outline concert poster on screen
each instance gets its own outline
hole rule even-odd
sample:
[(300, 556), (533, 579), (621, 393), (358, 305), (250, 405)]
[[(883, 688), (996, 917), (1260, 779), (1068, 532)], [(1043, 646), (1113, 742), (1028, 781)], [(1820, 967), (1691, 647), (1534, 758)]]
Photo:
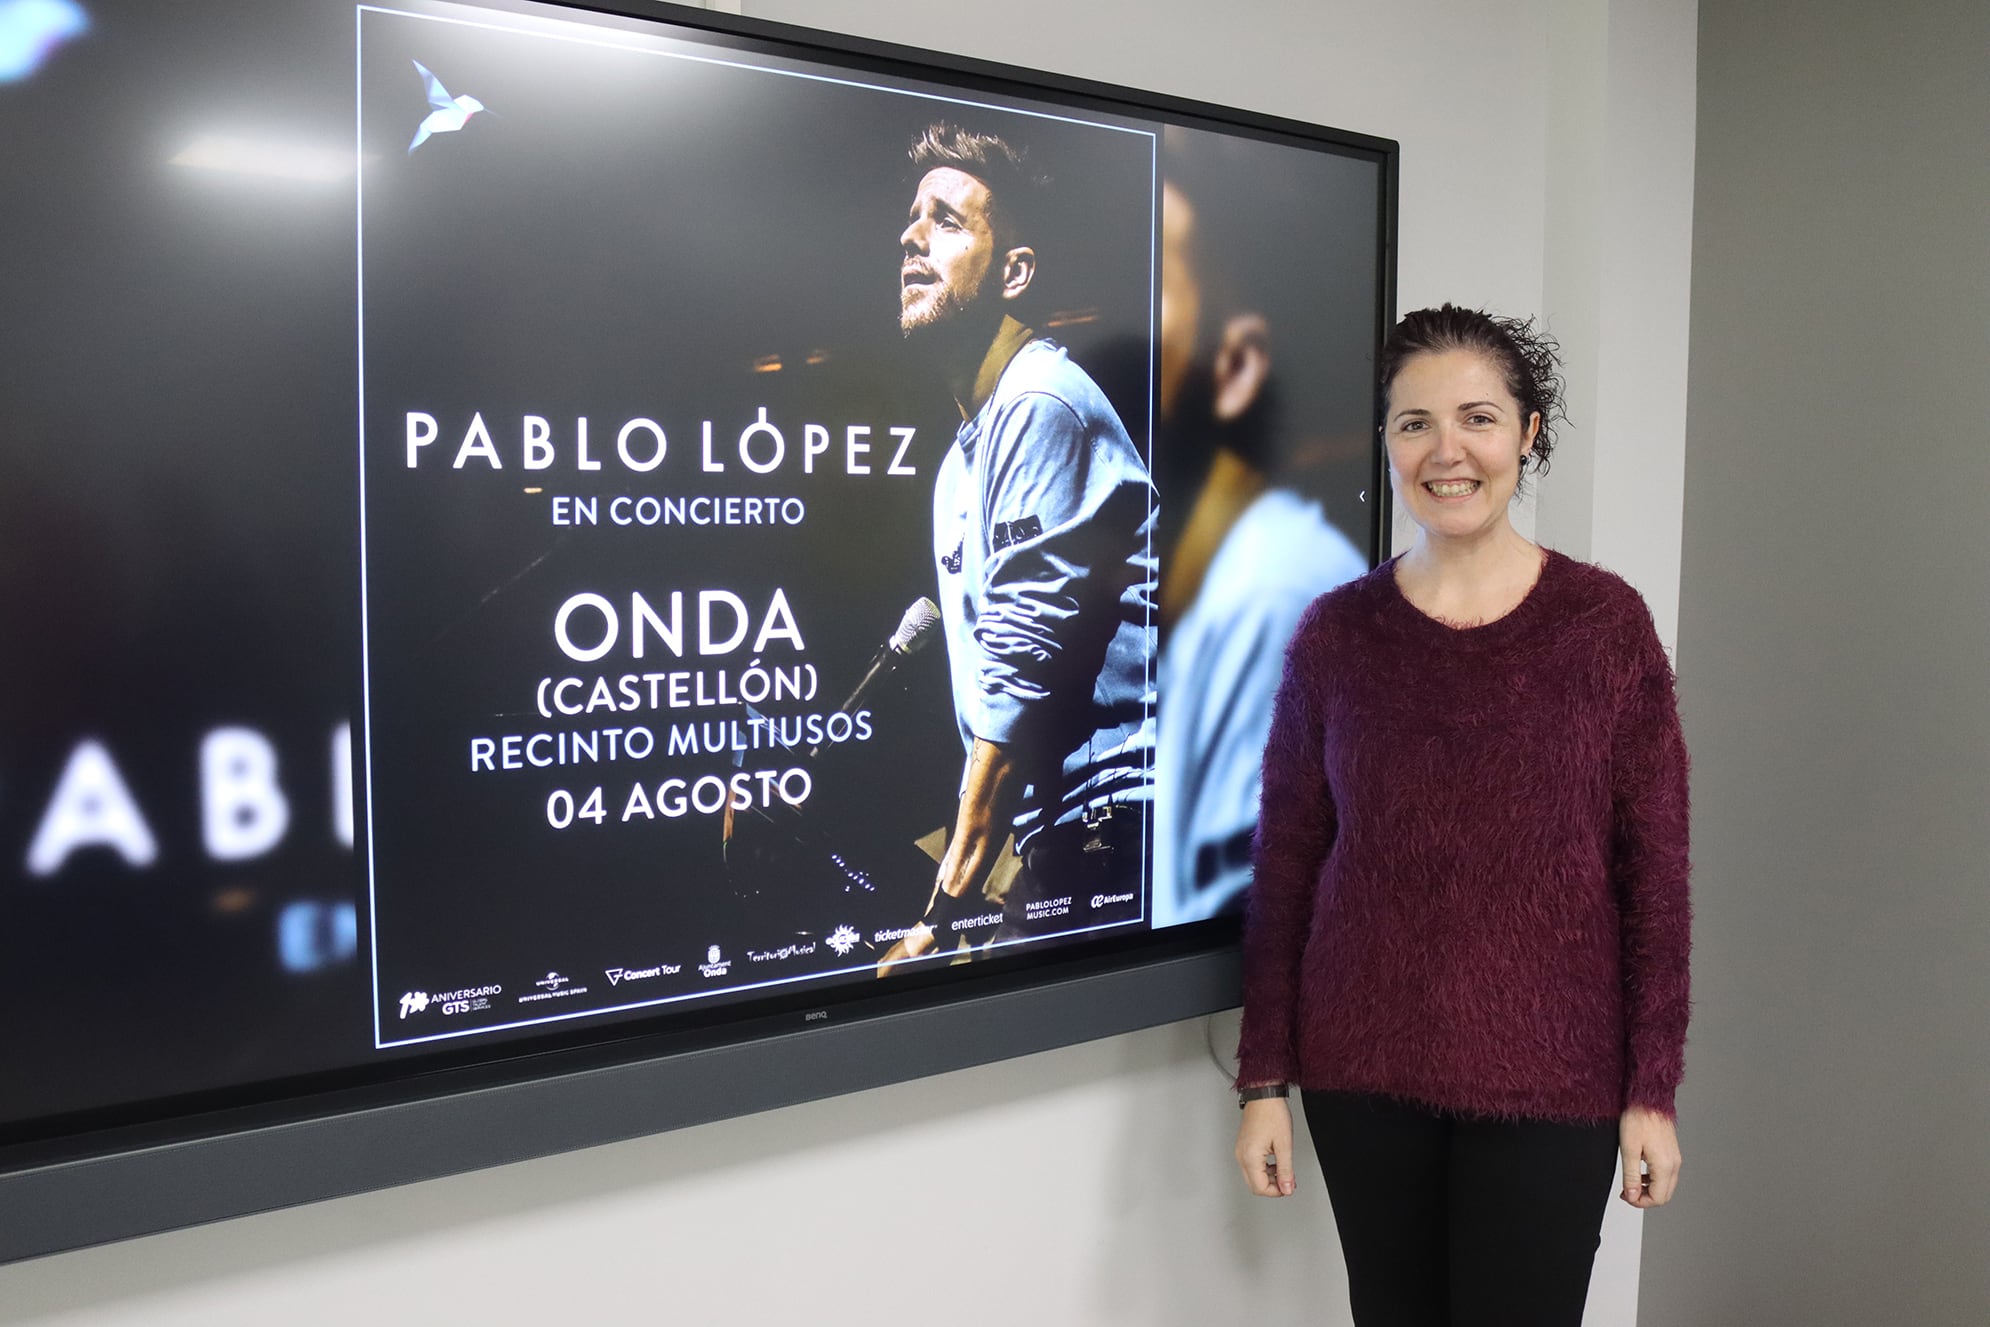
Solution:
[[(936, 496), (971, 385), (902, 325), (908, 228), (922, 175), (908, 151), (936, 123), (1021, 146), (1049, 184), (1032, 197), (1031, 330), (1054, 341), (1105, 397), (1142, 461), (1150, 449), (1159, 141), (1148, 126), (662, 37), (445, 5), (363, 8), (358, 17), (358, 299), (364, 703), (355, 734), (376, 1046), (387, 1047), (643, 1008), (684, 1005), (870, 976), (925, 909), (961, 796), (966, 751), (948, 657), (963, 648), (937, 610), (952, 549), (936, 546)], [(994, 546), (1033, 534), (1028, 517), (995, 523)], [(1151, 653), (1136, 703), (1153, 705)], [(1146, 924), (1144, 897), (1115, 925)], [(1001, 912), (999, 865), (985, 906)]]

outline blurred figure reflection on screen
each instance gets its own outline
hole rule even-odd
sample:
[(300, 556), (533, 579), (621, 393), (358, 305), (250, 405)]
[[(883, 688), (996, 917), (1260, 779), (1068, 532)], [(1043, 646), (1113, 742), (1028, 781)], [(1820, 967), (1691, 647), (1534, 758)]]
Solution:
[(1258, 811), (1262, 757), (1286, 643), (1313, 598), (1368, 570), (1367, 558), (1289, 476), (1306, 424), (1278, 410), (1278, 384), (1312, 372), (1307, 356), (1322, 349), (1274, 324), (1272, 284), (1302, 281), (1305, 252), (1293, 250), (1304, 225), (1261, 194), (1267, 182), (1243, 160), (1218, 154), (1226, 147), (1171, 130), (1164, 151), (1159, 409), (1156, 470), (1176, 481), (1164, 487), (1165, 507), (1176, 519), (1166, 533), (1160, 600), (1161, 631), (1154, 925), (1194, 921), (1238, 909), (1251, 877), (1250, 842)]

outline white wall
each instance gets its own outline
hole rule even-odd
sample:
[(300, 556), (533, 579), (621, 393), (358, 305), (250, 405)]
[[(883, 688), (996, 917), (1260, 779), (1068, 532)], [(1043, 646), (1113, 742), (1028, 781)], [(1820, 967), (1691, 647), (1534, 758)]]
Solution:
[[(1344, 1280), (1317, 1176), (1303, 1169), (1301, 1195), (1285, 1203), (1246, 1201), (1227, 1157), (1236, 1115), (1197, 1022), (881, 1090), (589, 1151), (0, 1269), (0, 1324), (290, 1324), (643, 1320), (845, 1324), (930, 1313), (966, 1327), (1025, 1320), (1037, 1326), (1346, 1322)], [(1688, 258), (1676, 244), (1645, 251), (1634, 213), (1647, 158), (1611, 161), (1607, 110), (1686, 102), (1687, 118), (1642, 125), (1654, 170), (1691, 160), (1692, 0), (1612, 0), (1600, 28), (1561, 0), (1342, 0), (1330, 5), (1239, 0), (1013, 0), (978, 7), (893, 0), (746, 0), (746, 13), (1163, 91), (1396, 138), (1403, 144), (1399, 308), (1448, 300), (1553, 316), (1552, 300), (1573, 289), (1595, 328), (1607, 325), (1629, 275), (1684, 292)], [(1593, 1284), (1591, 1324), (1630, 1324), (1636, 1296), (1639, 1217), (1614, 1204)], [(1649, 592), (1677, 563), (1676, 520), (1661, 513), (1622, 546)], [(1559, 493), (1552, 475), (1541, 491), (1542, 521), (1595, 530), (1613, 511), (1596, 481)], [(1650, 332), (1663, 355), (1684, 357), (1683, 319)], [(1549, 281), (1565, 244), (1596, 256)], [(1611, 49), (1635, 32), (1648, 50)], [(1602, 149), (1578, 130), (1602, 122)]]
[(1644, 593), (1667, 646), (1676, 644), (1680, 577), (1694, 164), (1696, 5), (1675, 0), (1553, 0), (1545, 272), (1541, 309), (1547, 326), (1564, 344), (1570, 422), (1540, 497), (1537, 536), (1549, 545), (1620, 572)]

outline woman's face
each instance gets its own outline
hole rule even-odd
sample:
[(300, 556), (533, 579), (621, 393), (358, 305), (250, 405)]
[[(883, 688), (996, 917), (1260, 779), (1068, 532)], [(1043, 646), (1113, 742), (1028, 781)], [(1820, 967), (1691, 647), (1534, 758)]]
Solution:
[(1390, 388), (1385, 433), (1394, 489), (1414, 522), (1432, 539), (1468, 539), (1491, 532), (1508, 523), (1507, 509), (1517, 487), (1522, 459), (1530, 449), (1540, 424), (1538, 413), (1524, 419), (1495, 362), (1475, 351), (1456, 349), (1415, 354), (1405, 361)]

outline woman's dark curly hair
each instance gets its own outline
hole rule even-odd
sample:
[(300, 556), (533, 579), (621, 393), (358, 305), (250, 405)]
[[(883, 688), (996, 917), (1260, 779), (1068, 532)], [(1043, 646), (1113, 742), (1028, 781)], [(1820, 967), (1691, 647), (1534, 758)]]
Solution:
[(1385, 419), (1391, 387), (1406, 361), (1416, 354), (1461, 349), (1481, 353), (1499, 368), (1506, 386), (1520, 407), (1524, 430), (1526, 417), (1538, 413), (1541, 424), (1531, 449), (1522, 462), (1522, 480), (1530, 469), (1537, 474), (1547, 470), (1555, 443), (1555, 422), (1567, 422), (1557, 342), (1543, 331), (1537, 331), (1532, 319), (1519, 320), (1446, 304), (1409, 313), (1392, 329), (1383, 347), (1378, 367), (1379, 413)]

